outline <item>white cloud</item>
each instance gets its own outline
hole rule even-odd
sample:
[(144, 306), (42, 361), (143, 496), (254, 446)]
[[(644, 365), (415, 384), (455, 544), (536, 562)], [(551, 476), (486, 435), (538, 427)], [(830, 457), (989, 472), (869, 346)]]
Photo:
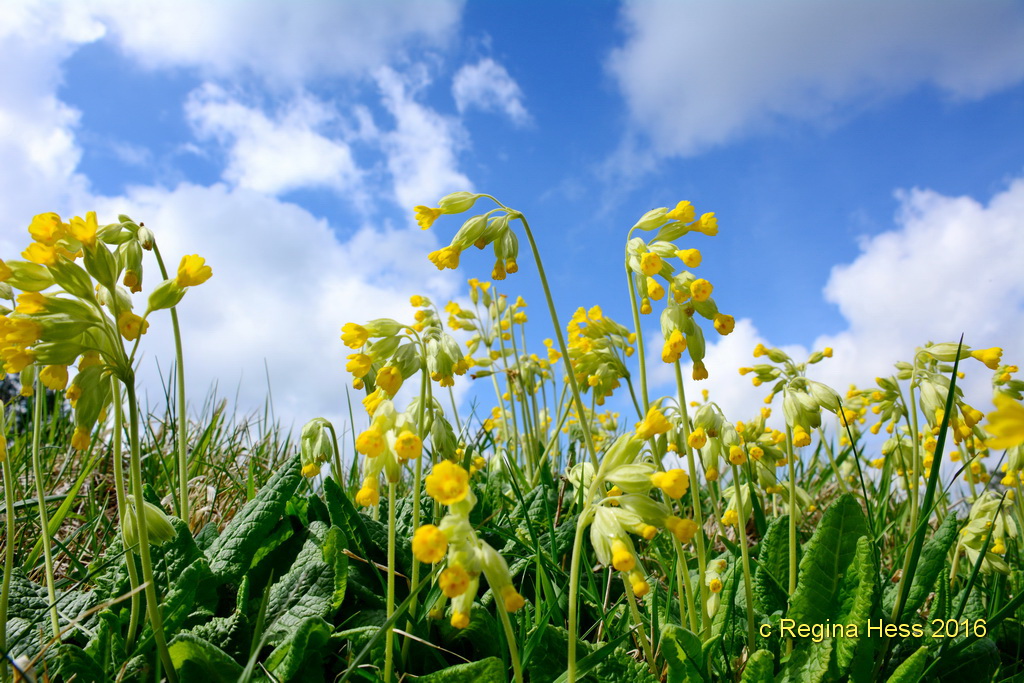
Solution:
[(690, 155), (784, 120), (817, 121), (928, 84), (955, 98), (979, 98), (1024, 79), (1024, 6), (1011, 2), (904, 0), (888, 2), (786, 0), (772, 3), (629, 0), (621, 13), (627, 39), (610, 55), (607, 66), (624, 94), (634, 125), (648, 134), (655, 148), (667, 155)]
[(215, 138), (228, 147), (228, 163), (223, 172), (224, 179), (240, 187), (270, 194), (279, 194), (303, 187), (327, 187), (344, 193), (358, 190), (361, 178), (350, 148), (345, 142), (321, 133), (327, 126), (338, 123), (338, 114), (330, 106), (307, 95), (296, 95), (278, 117), (271, 118), (258, 108), (246, 106), (217, 85), (207, 83), (191, 94), (185, 106), (188, 118), (201, 138)]
[[(1024, 261), (1024, 179), (1017, 179), (985, 205), (969, 197), (948, 197), (926, 189), (898, 193), (901, 203), (894, 229), (862, 241), (860, 255), (850, 263), (835, 266), (823, 293), (826, 300), (837, 305), (848, 326), (843, 332), (814, 339), (810, 349), (834, 348), (834, 356), (808, 368), (808, 375), (844, 393), (850, 384), (871, 387), (876, 376), (894, 374), (894, 362), (911, 359), (914, 349), (928, 342), (957, 341), (963, 332), (964, 342), (974, 348), (1003, 347), (1005, 363), (1024, 365), (1024, 273), (1018, 265)], [(754, 364), (751, 352), (756, 344), (774, 345), (748, 320), (738, 320), (734, 333), (722, 339), (710, 331), (706, 363), (710, 374), (709, 380), (689, 387), (710, 388), (712, 399), (718, 401), (729, 415), (743, 420), (754, 415), (767, 388), (752, 388), (750, 378), (737, 375), (737, 368)], [(986, 411), (991, 405), (990, 371), (973, 359), (961, 363), (967, 377), (962, 383), (968, 401)], [(810, 350), (804, 346), (781, 347), (799, 363), (806, 359)], [(657, 370), (657, 384), (668, 392), (675, 384), (664, 370)], [(652, 357), (652, 368), (661, 361)]]
[(280, 0), (225, 1), (179, 0), (174, 2), (129, 0), (93, 0), (89, 5), (94, 15), (107, 26), (111, 38), (134, 60), (149, 68), (196, 67), (207, 75), (221, 77), (250, 73), (285, 88), (313, 78), (358, 75), (401, 57), (408, 45), (442, 46), (455, 38), (461, 14), (462, 0), (383, 0), (378, 2), (318, 0), (305, 0), (300, 6)]
[(457, 190), (473, 190), (469, 179), (457, 169), (456, 151), (465, 145), (465, 134), (456, 120), (445, 117), (415, 100), (415, 94), (429, 82), (422, 69), (403, 75), (388, 67), (378, 69), (375, 75), (384, 106), (395, 120), (395, 129), (382, 134), (382, 142), (387, 158), (387, 166), (393, 178), (396, 201), (402, 207), (434, 203), (444, 195)]
[(476, 108), (486, 111), (500, 111), (505, 113), (514, 124), (521, 126), (528, 124), (532, 118), (522, 102), (523, 94), (517, 82), (512, 78), (504, 67), (490, 58), (485, 58), (474, 65), (465, 65), (456, 74), (453, 80), (452, 93), (460, 113), (472, 108)]

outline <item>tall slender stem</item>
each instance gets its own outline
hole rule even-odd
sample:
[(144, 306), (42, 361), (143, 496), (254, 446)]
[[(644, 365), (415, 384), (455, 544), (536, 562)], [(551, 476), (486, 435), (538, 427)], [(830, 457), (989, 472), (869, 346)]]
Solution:
[(33, 433), (32, 438), (32, 458), (36, 488), (45, 565), (45, 576), (50, 608), (50, 615), (53, 637), (58, 638), (60, 633), (55, 591), (52, 553), (51, 548), (51, 538), (48, 521), (48, 516), (45, 506), (45, 495), (42, 463), (40, 453), (41, 427), (43, 406), (43, 396), (44, 390), (38, 378), (37, 369), (34, 385)]
[(139, 549), (147, 603), (147, 611), (151, 624), (158, 652), (165, 669), (165, 674), (170, 683), (177, 683), (177, 677), (167, 648), (160, 605), (149, 548), (149, 543), (145, 512), (145, 503), (141, 470), (141, 445), (139, 433), (139, 414), (133, 373), (129, 373), (125, 383), (129, 408), (130, 470), (132, 486), (135, 497), (136, 526), (139, 540)]
[[(388, 482), (388, 563), (386, 609), (386, 615), (389, 620), (394, 612), (395, 594), (395, 556), (396, 534), (396, 516), (395, 512), (396, 496), (396, 483)], [(384, 679), (385, 683), (391, 683), (393, 667), (394, 631), (393, 626), (388, 626), (385, 637), (385, 662)]]
[(632, 271), (629, 268), (627, 259), (626, 270), (630, 300), (636, 336), (638, 363), (640, 377), (642, 405), (644, 414), (649, 410), (649, 399), (646, 374), (646, 362), (639, 310), (636, 303), (636, 288)]
[[(118, 509), (119, 528), (125, 529), (126, 514), (131, 514), (128, 505), (124, 477), (124, 470), (122, 454), (123, 418), (123, 405), (118, 380), (112, 376), (111, 381), (114, 426), (112, 440), (112, 465), (114, 474), (115, 492)], [(131, 652), (138, 627), (141, 609), (141, 594), (137, 589), (140, 584), (135, 559), (135, 554), (125, 541), (124, 545), (126, 566), (128, 570), (130, 585), (133, 592), (131, 597), (129, 625), (125, 643), (127, 652)]]
[(744, 582), (746, 609), (748, 625), (748, 642), (749, 654), (753, 654), (756, 648), (755, 621), (754, 613), (750, 562), (746, 529), (746, 511), (742, 509), (742, 498), (739, 487), (742, 485), (740, 481), (739, 469), (735, 464), (731, 464), (734, 488), (736, 495), (736, 500), (741, 509), (737, 511), (739, 518), (737, 525), (738, 542), (740, 542)]
[[(15, 523), (13, 473), (7, 450), (7, 433), (5, 419), (5, 412), (6, 406), (0, 401), (0, 458), (2, 462), (5, 505), (5, 537), (6, 541), (2, 590), (0, 594), (0, 652), (7, 653), (7, 620), (11, 579), (14, 563), (14, 527)], [(0, 667), (3, 682), (7, 683), (10, 677), (8, 668), (5, 664)]]
[(522, 668), (511, 622), (502, 600), (496, 596), (497, 610), (502, 623), (508, 645), (510, 657), (512, 664), (515, 683), (523, 683), (523, 677)]
[(651, 644), (646, 635), (642, 620), (639, 613), (635, 596), (628, 578), (623, 577), (624, 588), (627, 598), (632, 618), (637, 627), (639, 639), (649, 667), (652, 674), (657, 674), (655, 659)]

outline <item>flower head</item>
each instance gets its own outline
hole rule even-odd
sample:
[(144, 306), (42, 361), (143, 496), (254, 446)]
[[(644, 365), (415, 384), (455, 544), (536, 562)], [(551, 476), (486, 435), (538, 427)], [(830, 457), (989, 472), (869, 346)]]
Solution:
[(416, 221), (423, 230), (429, 229), (437, 219), (444, 212), (439, 208), (433, 208), (422, 205), (419, 205), (414, 207)]
[(368, 330), (362, 326), (351, 322), (345, 324), (342, 328), (342, 333), (341, 338), (345, 345), (353, 349), (358, 349), (365, 345), (369, 336)]
[(412, 540), (412, 552), (418, 561), (428, 564), (432, 564), (440, 561), (447, 554), (448, 540), (444, 532), (438, 527), (432, 524), (426, 524), (417, 529)]
[(672, 427), (672, 425), (656, 405), (650, 408), (644, 419), (637, 425), (636, 436), (639, 439), (648, 439), (655, 435), (667, 433)]
[(394, 449), (397, 456), (404, 460), (412, 460), (420, 457), (422, 453), (422, 442), (419, 436), (409, 430), (403, 430), (395, 440)]
[(656, 252), (646, 252), (641, 257), (640, 264), (641, 270), (645, 276), (653, 276), (662, 270), (662, 259)]
[(970, 355), (984, 364), (991, 370), (998, 370), (1003, 351), (1000, 347), (991, 347), (993, 348), (975, 350), (971, 351)]
[(426, 490), (428, 494), (440, 503), (446, 505), (452, 505), (465, 499), (469, 491), (469, 473), (463, 468), (448, 460), (442, 460), (433, 467), (431, 473), (425, 479)]
[(177, 284), (181, 287), (185, 287), (199, 285), (207, 281), (212, 275), (212, 271), (211, 267), (205, 264), (205, 259), (197, 255), (187, 255), (182, 257), (178, 270), (176, 278)]
[(129, 311), (123, 311), (118, 319), (118, 330), (126, 341), (135, 341), (141, 334), (145, 334), (149, 326), (149, 322), (143, 318)]
[(987, 416), (989, 422), (984, 427), (993, 437), (986, 439), (986, 444), (991, 448), (1000, 449), (1009, 448), (1024, 443), (1024, 407), (1021, 403), (1002, 393), (998, 393), (993, 399), (997, 409)]
[(64, 229), (58, 214), (51, 212), (36, 215), (29, 226), (28, 231), (34, 240), (47, 246), (52, 247), (64, 236)]
[(357, 437), (355, 447), (358, 452), (371, 458), (376, 457), (384, 452), (386, 444), (383, 433), (377, 425), (371, 425), (368, 429), (364, 431)]

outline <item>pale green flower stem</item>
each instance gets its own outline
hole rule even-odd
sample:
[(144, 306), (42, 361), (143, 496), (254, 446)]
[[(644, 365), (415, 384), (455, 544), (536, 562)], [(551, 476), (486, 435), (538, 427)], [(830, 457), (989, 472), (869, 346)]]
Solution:
[[(7, 652), (7, 619), (10, 589), (10, 584), (14, 563), (14, 529), (15, 523), (13, 473), (6, 447), (7, 434), (5, 420), (5, 412), (6, 406), (0, 401), (0, 439), (4, 439), (4, 443), (0, 445), (3, 455), (2, 465), (6, 521), (5, 519), (6, 531), (5, 537), (6, 541), (2, 587), (0, 594), (0, 652)], [(0, 668), (3, 682), (7, 683), (10, 677), (7, 665), (3, 664)]]
[(919, 504), (918, 495), (920, 476), (920, 447), (918, 413), (913, 380), (908, 390), (909, 396), (909, 410), (912, 423), (911, 430), (911, 440), (913, 448), (912, 457), (912, 473), (909, 479), (910, 518), (908, 528), (908, 542), (899, 584), (896, 592), (897, 598), (894, 604), (891, 618), (894, 622), (898, 616), (898, 611), (903, 598), (903, 594), (910, 588), (906, 580), (912, 555), (913, 545), (912, 540), (916, 532), (919, 516)]
[[(629, 266), (627, 253), (625, 265), (630, 300), (636, 337), (638, 364), (640, 379), (642, 404), (644, 415), (649, 409), (649, 399), (646, 372), (646, 362), (639, 310), (636, 301), (636, 287), (633, 273)], [(627, 244), (630, 238), (632, 229), (627, 235)]]
[(630, 608), (631, 615), (638, 630), (638, 637), (645, 655), (648, 665), (652, 674), (657, 675), (657, 671), (655, 661), (655, 656), (651, 644), (646, 635), (643, 622), (640, 616), (635, 596), (630, 583), (627, 577), (623, 577), (624, 588)]
[(514, 679), (516, 683), (523, 683), (523, 676), (521, 664), (513, 630), (510, 619), (500, 596), (494, 595), (497, 611), (501, 620), (507, 641), (514, 674)]
[(40, 521), (40, 527), (43, 538), (43, 544), (45, 567), (45, 576), (50, 608), (50, 615), (53, 637), (59, 640), (60, 631), (56, 601), (52, 553), (47, 512), (45, 506), (45, 497), (42, 462), (40, 456), (41, 423), (42, 419), (44, 389), (39, 381), (37, 369), (34, 385), (34, 396), (32, 451), (32, 459)]
[(694, 518), (697, 528), (695, 536), (695, 543), (697, 551), (700, 593), (701, 615), (701, 627), (700, 631), (703, 641), (710, 635), (711, 620), (706, 607), (710, 599), (710, 591), (704, 580), (707, 567), (707, 550), (705, 546), (703, 513), (699, 487), (699, 475), (693, 450), (689, 443), (690, 426), (680, 361), (674, 363), (680, 410), (682, 415), (682, 435), (683, 447), (686, 453), (688, 467), (690, 479), (690, 489)]
[(824, 430), (819, 426), (817, 430), (820, 441), (824, 448), (830, 463), (831, 468), (838, 484), (844, 494), (849, 493), (849, 489), (840, 472), (834, 457), (832, 449), (825, 437)]
[[(126, 494), (122, 453), (123, 417), (123, 407), (118, 379), (111, 377), (113, 412), (112, 467), (114, 472), (115, 492), (118, 508), (119, 528), (125, 529), (125, 515), (130, 514)], [(141, 613), (141, 593), (137, 590), (140, 584), (133, 550), (124, 542), (126, 566), (132, 591), (129, 624), (125, 643), (127, 653), (132, 651)]]
[[(170, 311), (176, 356), (177, 422), (178, 469), (179, 481), (179, 517), (190, 527), (188, 475), (187, 436), (184, 372), (183, 363), (183, 349), (179, 323), (175, 307), (171, 307)], [(169, 279), (168, 274), (158, 248), (154, 240), (153, 251), (164, 279)]]
[[(786, 428), (786, 434), (789, 498), (788, 510), (789, 516), (788, 540), (789, 544), (789, 570), (788, 593), (791, 600), (796, 591), (797, 579), (797, 510), (795, 476), (795, 450), (793, 443), (792, 429), (787, 423)], [(793, 642), (792, 637), (787, 637), (786, 646), (787, 655), (792, 652)]]
[[(389, 620), (394, 612), (395, 602), (395, 556), (396, 534), (396, 515), (395, 511), (396, 495), (396, 483), (388, 482), (388, 561), (386, 611), (386, 615)], [(388, 627), (385, 637), (385, 658), (384, 681), (388, 683), (392, 680), (393, 662), (394, 631), (393, 627)]]
[[(743, 510), (737, 510), (740, 517), (736, 525), (738, 539), (740, 543), (744, 582), (746, 609), (748, 625), (748, 652), (752, 655), (756, 648), (755, 617), (754, 613), (750, 562), (746, 529), (746, 516)], [(734, 464), (730, 463), (733, 479), (733, 486), (736, 492), (736, 501), (743, 501), (738, 487), (741, 485), (739, 468)]]
[(129, 407), (130, 469), (131, 482), (136, 502), (134, 508), (139, 541), (139, 553), (141, 561), (147, 605), (147, 610), (158, 652), (165, 669), (165, 675), (171, 683), (177, 683), (177, 677), (168, 650), (163, 628), (163, 619), (152, 566), (144, 505), (143, 483), (141, 469), (141, 445), (139, 433), (139, 413), (133, 373), (129, 373), (125, 382)]
[[(416, 459), (414, 468), (413, 493), (412, 528), (414, 532), (419, 528), (421, 515), (422, 455)], [(422, 441), (424, 434), (424, 414), (429, 392), (429, 378), (426, 371), (426, 350), (423, 346), (424, 360), (423, 367), (421, 371), (421, 383), (420, 398), (417, 413), (417, 431)], [(408, 610), (409, 618), (407, 622), (406, 631), (411, 633), (418, 604), (418, 593), (413, 595)], [(420, 563), (414, 556), (412, 560), (411, 587), (419, 584)], [(412, 640), (408, 637), (403, 641), (402, 652), (403, 665), (407, 660)]]
[[(696, 634), (700, 632), (700, 626), (698, 618), (688, 566), (682, 545), (677, 538), (673, 538), (678, 560), (678, 574), (680, 575), (677, 579), (679, 593), (684, 596), (691, 631)], [(680, 616), (680, 624), (684, 622), (681, 614)]]

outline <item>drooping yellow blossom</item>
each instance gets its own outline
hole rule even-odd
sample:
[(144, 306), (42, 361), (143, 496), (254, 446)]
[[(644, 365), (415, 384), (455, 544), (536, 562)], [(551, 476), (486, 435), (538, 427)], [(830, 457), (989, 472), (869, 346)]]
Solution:
[(342, 333), (341, 338), (344, 344), (350, 348), (354, 349), (358, 349), (365, 345), (369, 336), (369, 332), (362, 326), (351, 322), (345, 324), (342, 328)]
[(0, 282), (5, 281), (10, 278), (13, 272), (7, 264), (2, 260), (0, 260)]
[(511, 584), (506, 584), (499, 590), (502, 597), (505, 611), (515, 613), (525, 605), (525, 600), (521, 594), (519, 594)]
[(705, 279), (701, 278), (694, 281), (690, 284), (690, 292), (694, 301), (699, 302), (704, 302), (710, 297), (713, 287), (711, 283)]
[(465, 568), (458, 564), (452, 564), (441, 573), (438, 578), (438, 584), (445, 596), (449, 598), (455, 598), (465, 593), (469, 586), (470, 582), (470, 577)]
[(652, 406), (643, 420), (637, 424), (636, 431), (636, 438), (641, 439), (648, 439), (655, 435), (667, 433), (672, 427), (672, 425), (657, 406)]
[(464, 500), (469, 491), (469, 473), (463, 468), (448, 460), (442, 460), (433, 467), (431, 472), (425, 479), (426, 492), (441, 504), (451, 505)]
[(636, 597), (641, 598), (645, 596), (650, 590), (650, 586), (641, 572), (637, 571), (632, 571), (629, 576), (631, 587)]
[(796, 447), (804, 447), (810, 445), (811, 439), (810, 435), (802, 426), (798, 425), (793, 429), (793, 445)]
[(469, 626), (470, 618), (468, 614), (454, 609), (450, 622), (451, 626), (458, 629), (463, 629)]
[(32, 242), (22, 254), (25, 259), (31, 262), (46, 266), (51, 266), (56, 264), (58, 259), (58, 254), (56, 248), (37, 242)]
[(438, 527), (432, 524), (426, 524), (417, 529), (412, 540), (412, 552), (418, 561), (428, 564), (433, 564), (443, 559), (447, 551), (448, 540), (444, 532)]
[(14, 374), (20, 373), (23, 369), (35, 361), (35, 355), (33, 351), (20, 346), (13, 346), (3, 348), (0, 353), (4, 361), (4, 369), (7, 373)]
[(47, 246), (52, 247), (64, 236), (64, 229), (58, 214), (51, 212), (36, 215), (30, 224), (28, 231), (34, 240)]
[(995, 411), (987, 415), (988, 422), (984, 427), (993, 437), (986, 439), (986, 443), (990, 448), (999, 449), (1005, 449), (1024, 443), (1024, 405), (1005, 394), (997, 393), (993, 400), (996, 407)]
[(689, 434), (688, 443), (692, 449), (700, 449), (704, 447), (707, 441), (707, 436), (704, 429), (702, 427), (698, 427)]
[(612, 563), (614, 568), (619, 571), (628, 572), (634, 568), (636, 563), (635, 557), (628, 547), (623, 541), (617, 539), (612, 542)]
[(358, 452), (371, 458), (377, 457), (384, 452), (386, 445), (385, 439), (383, 434), (378, 426), (374, 424), (364, 431), (357, 437), (355, 447)]
[(718, 314), (714, 316), (713, 325), (718, 333), (724, 336), (729, 334), (735, 329), (735, 320), (732, 315)]
[(71, 442), (72, 447), (77, 450), (83, 451), (88, 449), (91, 441), (90, 436), (90, 431), (86, 428), (82, 426), (78, 426), (74, 431)]
[(652, 276), (661, 271), (663, 263), (661, 258), (657, 253), (651, 252), (646, 252), (641, 257), (640, 264), (642, 273), (646, 276)]
[(61, 365), (48, 365), (41, 370), (39, 377), (44, 386), (51, 390), (58, 391), (63, 390), (67, 387), (68, 379), (68, 371), (67, 366)]
[(96, 246), (98, 225), (95, 212), (91, 211), (86, 214), (85, 220), (76, 216), (70, 219), (69, 226), (69, 230), (71, 237), (80, 242), (86, 248), (91, 249)]
[(668, 496), (675, 499), (681, 498), (685, 494), (689, 487), (689, 477), (687, 473), (681, 469), (671, 469), (664, 472), (656, 472), (651, 475), (651, 483), (657, 488), (661, 489)]
[(1002, 348), (996, 347), (986, 349), (980, 349), (971, 351), (970, 355), (984, 364), (991, 370), (998, 370), (1003, 352)]
[(670, 516), (665, 520), (665, 525), (681, 544), (685, 544), (690, 542), (695, 535), (698, 529), (696, 522), (692, 519)]
[(686, 266), (690, 268), (696, 268), (701, 264), (702, 260), (701, 252), (695, 248), (682, 250), (676, 250), (676, 256), (681, 259)]
[(676, 220), (682, 222), (689, 222), (693, 220), (695, 215), (695, 209), (689, 201), (684, 200), (677, 203), (677, 206), (666, 214), (665, 217), (670, 220)]
[(419, 436), (409, 430), (403, 430), (395, 440), (394, 449), (397, 456), (403, 460), (412, 460), (420, 457), (422, 453), (422, 441)]
[(378, 373), (376, 379), (376, 384), (393, 397), (397, 394), (403, 383), (402, 373), (397, 366), (390, 365), (382, 368)]
[(414, 207), (416, 221), (423, 230), (429, 229), (437, 219), (443, 213), (442, 209), (429, 207), (423, 205), (419, 205)]
[(703, 361), (695, 361), (692, 372), (692, 379), (695, 381), (700, 381), (708, 378), (708, 372)]
[(355, 500), (358, 505), (365, 507), (371, 507), (377, 505), (380, 499), (379, 490), (379, 483), (376, 477), (367, 477), (363, 480), (363, 484), (356, 495)]
[(440, 270), (448, 268), (453, 270), (458, 268), (460, 256), (460, 250), (454, 247), (449, 246), (429, 253), (428, 256), (429, 260)]
[(346, 370), (356, 377), (363, 378), (370, 372), (372, 364), (372, 359), (369, 355), (359, 353), (347, 355), (348, 361), (346, 365)]
[(665, 292), (663, 286), (656, 280), (652, 277), (648, 277), (646, 282), (650, 299), (655, 301), (659, 301), (664, 298)]
[(734, 445), (730, 447), (729, 454), (729, 460), (732, 465), (743, 465), (746, 461), (746, 454), (741, 446)]
[(736, 526), (738, 522), (738, 513), (733, 509), (727, 509), (723, 515), (722, 520), (723, 525), (728, 526)]
[(15, 310), (18, 313), (29, 315), (39, 313), (44, 311), (46, 307), (47, 297), (41, 293), (35, 292), (26, 292), (18, 295)]
[(140, 335), (145, 334), (149, 327), (149, 322), (143, 318), (129, 311), (123, 311), (118, 319), (118, 330), (126, 341), (135, 341)]
[(723, 588), (723, 584), (721, 580), (717, 578), (713, 578), (710, 582), (708, 587), (712, 593), (719, 593)]
[(321, 471), (321, 467), (319, 463), (306, 463), (301, 469), (301, 475), (307, 478), (311, 478), (318, 475)]
[(187, 255), (182, 257), (178, 270), (176, 278), (177, 284), (181, 287), (195, 286), (206, 282), (212, 275), (212, 271), (211, 267), (205, 264), (205, 259), (198, 255)]
[(669, 337), (664, 343), (662, 351), (662, 361), (668, 363), (672, 363), (679, 360), (687, 345), (686, 339), (680, 330), (677, 329), (672, 331)]
[(718, 232), (718, 223), (714, 212), (709, 212), (702, 215), (697, 223), (691, 228), (694, 230), (708, 236), (715, 236)]

